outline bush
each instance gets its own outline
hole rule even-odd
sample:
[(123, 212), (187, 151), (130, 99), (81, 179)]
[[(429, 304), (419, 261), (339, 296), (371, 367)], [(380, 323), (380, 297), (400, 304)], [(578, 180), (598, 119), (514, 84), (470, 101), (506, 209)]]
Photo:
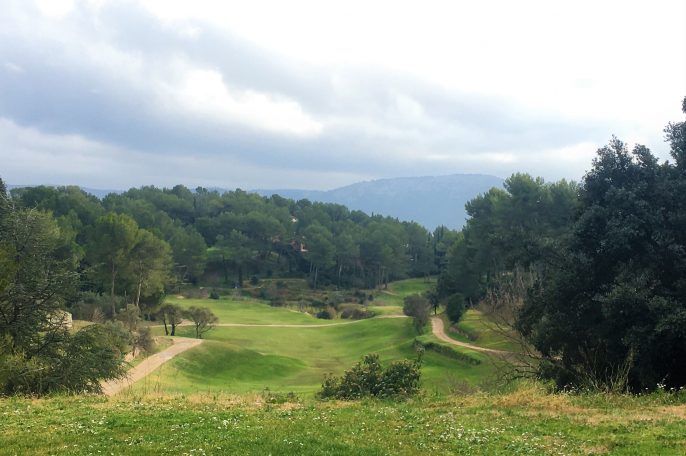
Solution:
[(420, 334), (422, 333), (424, 328), (428, 322), (429, 318), (430, 303), (425, 297), (417, 294), (408, 296), (404, 299), (403, 312), (404, 314), (413, 318), (413, 323), (416, 331)]
[(372, 311), (367, 310), (358, 305), (345, 305), (341, 307), (340, 318), (345, 319), (359, 320), (373, 317), (376, 314)]
[(465, 299), (463, 295), (459, 293), (455, 293), (448, 298), (446, 308), (446, 313), (449, 319), (453, 323), (457, 323), (461, 319), (464, 314), (466, 310)]
[(332, 307), (328, 307), (325, 309), (323, 309), (316, 314), (316, 318), (323, 319), (332, 320), (330, 319), (335, 319), (336, 314), (334, 309)]
[[(109, 295), (102, 295), (92, 292), (81, 292), (78, 297), (78, 301), (66, 310), (71, 311), (73, 319), (80, 320), (96, 321), (107, 316), (111, 317), (111, 299)], [(124, 307), (124, 298), (115, 295), (116, 304), (114, 305), (118, 308)], [(94, 320), (93, 315), (97, 316)]]
[(419, 360), (415, 361), (403, 360), (393, 362), (385, 369), (381, 366), (378, 354), (367, 354), (363, 360), (345, 372), (341, 378), (326, 374), (322, 383), (322, 388), (318, 396), (322, 399), (336, 399), (351, 400), (369, 396), (383, 398), (397, 398), (410, 396), (416, 394), (419, 390), (419, 384), (421, 373)]
[(60, 340), (47, 347), (44, 353), (28, 358), (23, 352), (12, 353), (9, 349), (7, 340), (0, 340), (0, 395), (23, 394), (40, 395), (52, 392), (68, 392), (72, 393), (93, 392), (101, 392), (100, 381), (120, 378), (125, 375), (124, 356), (126, 352), (129, 335), (121, 324), (109, 323), (105, 325), (94, 324), (86, 327), (73, 334), (62, 332)]
[(214, 290), (210, 292), (209, 297), (211, 299), (217, 300), (220, 299), (220, 296), (218, 292)]

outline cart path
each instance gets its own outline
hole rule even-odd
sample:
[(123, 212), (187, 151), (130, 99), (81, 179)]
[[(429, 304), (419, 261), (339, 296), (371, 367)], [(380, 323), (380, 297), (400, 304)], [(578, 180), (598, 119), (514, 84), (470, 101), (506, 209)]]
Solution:
[(435, 337), (436, 337), (442, 341), (450, 344), (477, 351), (500, 355), (509, 355), (513, 353), (510, 352), (482, 347), (459, 341), (451, 338), (445, 333), (443, 320), (438, 317), (432, 317), (431, 320), (432, 331)]
[(154, 354), (146, 358), (139, 364), (129, 370), (124, 378), (117, 380), (112, 380), (101, 383), (102, 391), (106, 396), (112, 396), (129, 387), (146, 376), (177, 355), (202, 343), (203, 339), (197, 339), (181, 337), (172, 337), (173, 345), (160, 352)]

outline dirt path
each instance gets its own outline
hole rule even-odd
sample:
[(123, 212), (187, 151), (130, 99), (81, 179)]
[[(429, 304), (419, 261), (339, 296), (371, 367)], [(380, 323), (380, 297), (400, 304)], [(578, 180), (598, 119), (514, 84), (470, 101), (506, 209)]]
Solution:
[(470, 349), (472, 350), (500, 355), (507, 355), (511, 354), (510, 352), (499, 350), (482, 347), (459, 341), (451, 338), (445, 333), (443, 320), (438, 317), (431, 317), (432, 333), (439, 339), (450, 344)]
[(196, 339), (179, 337), (175, 337), (171, 346), (162, 351), (148, 357), (139, 364), (128, 371), (127, 376), (120, 380), (104, 382), (101, 384), (103, 393), (108, 396), (112, 396), (116, 394), (140, 380), (171, 359), (175, 356), (185, 351), (202, 343), (203, 339)]

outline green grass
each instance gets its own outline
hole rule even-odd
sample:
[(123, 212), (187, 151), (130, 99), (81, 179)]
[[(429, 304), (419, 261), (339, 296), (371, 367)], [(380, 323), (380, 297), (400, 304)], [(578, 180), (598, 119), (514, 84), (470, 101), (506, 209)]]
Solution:
[[(300, 312), (270, 306), (264, 302), (248, 299), (226, 298), (217, 300), (168, 298), (168, 301), (184, 307), (199, 306), (209, 307), (219, 318), (220, 323), (271, 325), (306, 325), (306, 327), (216, 327), (205, 335), (206, 341), (203, 345), (181, 354), (138, 383), (133, 388), (133, 394), (155, 391), (169, 393), (229, 392), (240, 393), (260, 391), (267, 387), (276, 391), (295, 391), (310, 397), (319, 389), (324, 375), (328, 373), (340, 374), (368, 353), (378, 353), (383, 361), (417, 357), (413, 345), (416, 334), (409, 319), (392, 319), (374, 318), (360, 321), (338, 320), (321, 320)], [(490, 361), (476, 365), (435, 352), (428, 352), (424, 355), (423, 386), (426, 390), (443, 393), (453, 391), (467, 384), (474, 386), (489, 380), (496, 368)], [(390, 297), (397, 298), (427, 289), (433, 285), (419, 278), (389, 284)], [(374, 305), (369, 308), (380, 315), (401, 314), (401, 307)], [(193, 338), (193, 330), (189, 327), (179, 327), (176, 334)], [(486, 356), (469, 350), (452, 347), (473, 357), (487, 361)], [(421, 337), (426, 341), (439, 342), (429, 333)], [(156, 326), (154, 333), (161, 336), (163, 329)]]
[(375, 298), (372, 304), (376, 306), (393, 306), (400, 309), (402, 314), (402, 308), (405, 297), (414, 294), (421, 294), (436, 286), (436, 278), (429, 278), (429, 280), (422, 278), (413, 278), (389, 283), (387, 289), (383, 289), (375, 292)]
[(407, 296), (413, 294), (420, 294), (436, 286), (436, 278), (431, 278), (427, 279), (423, 278), (412, 278), (414, 279), (409, 279), (392, 282), (388, 284), (388, 291), (403, 296)]
[(278, 324), (321, 325), (335, 323), (334, 321), (318, 319), (308, 314), (284, 308), (270, 306), (267, 302), (246, 298), (198, 299), (193, 299), (173, 297), (167, 297), (166, 302), (178, 305), (183, 308), (188, 308), (192, 306), (210, 308), (219, 319), (219, 323), (258, 324)]
[(440, 315), (443, 319), (447, 335), (456, 340), (469, 343), (481, 347), (514, 352), (521, 352), (521, 346), (513, 339), (508, 336), (511, 333), (503, 334), (481, 311), (474, 309), (468, 309), (460, 321), (454, 326), (457, 331), (448, 329), (451, 325), (445, 314)]
[[(325, 373), (340, 374), (368, 353), (378, 353), (383, 361), (417, 357), (412, 344), (416, 335), (409, 319), (368, 319), (344, 325), (298, 328), (218, 327), (206, 334), (207, 341), (199, 347), (181, 354), (134, 386), (134, 392), (156, 391), (189, 393), (213, 391), (240, 392), (260, 391), (266, 387), (278, 391), (295, 391), (311, 395), (318, 390)], [(475, 366), (435, 353), (427, 353), (424, 358), (423, 383), (426, 390), (448, 392), (458, 380), (477, 385), (494, 371), (490, 362)], [(181, 327), (178, 335), (192, 336), (192, 328)], [(154, 328), (159, 333), (162, 328)]]
[(594, 395), (566, 395), (546, 393), (541, 387), (524, 385), (508, 393), (472, 394), (446, 398), (425, 396), (403, 402), (369, 401), (324, 403), (311, 400), (295, 400), (280, 404), (267, 403), (262, 395), (235, 396), (218, 394), (189, 395), (155, 395), (113, 399), (98, 397), (56, 397), (45, 399), (0, 399), (0, 434), (2, 438), (0, 454), (55, 454), (84, 455), (107, 454), (140, 455), (172, 454), (187, 455), (229, 454), (252, 455), (657, 455), (680, 455), (686, 452), (686, 427), (684, 399), (659, 394), (641, 397)]

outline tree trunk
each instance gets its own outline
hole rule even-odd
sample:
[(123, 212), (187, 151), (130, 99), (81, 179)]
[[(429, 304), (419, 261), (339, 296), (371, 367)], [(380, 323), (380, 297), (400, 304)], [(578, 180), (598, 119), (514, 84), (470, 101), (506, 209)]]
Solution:
[(172, 321), (171, 324), (171, 336), (175, 336), (176, 324), (176, 323)]
[(228, 285), (228, 273), (225, 256), (223, 254), (222, 256), (222, 265), (224, 276), (224, 283)]
[(169, 331), (168, 330), (166, 318), (163, 316), (162, 320), (164, 325), (165, 335), (169, 335)]
[(111, 297), (112, 315), (113, 319), (116, 315), (116, 308), (114, 296), (115, 284), (116, 272), (116, 268), (114, 264), (112, 265), (111, 278)]
[(135, 303), (136, 307), (140, 309), (139, 302), (140, 304), (140, 298), (142, 286), (142, 281), (143, 283), (142, 277), (140, 277), (138, 282), (136, 299)]

